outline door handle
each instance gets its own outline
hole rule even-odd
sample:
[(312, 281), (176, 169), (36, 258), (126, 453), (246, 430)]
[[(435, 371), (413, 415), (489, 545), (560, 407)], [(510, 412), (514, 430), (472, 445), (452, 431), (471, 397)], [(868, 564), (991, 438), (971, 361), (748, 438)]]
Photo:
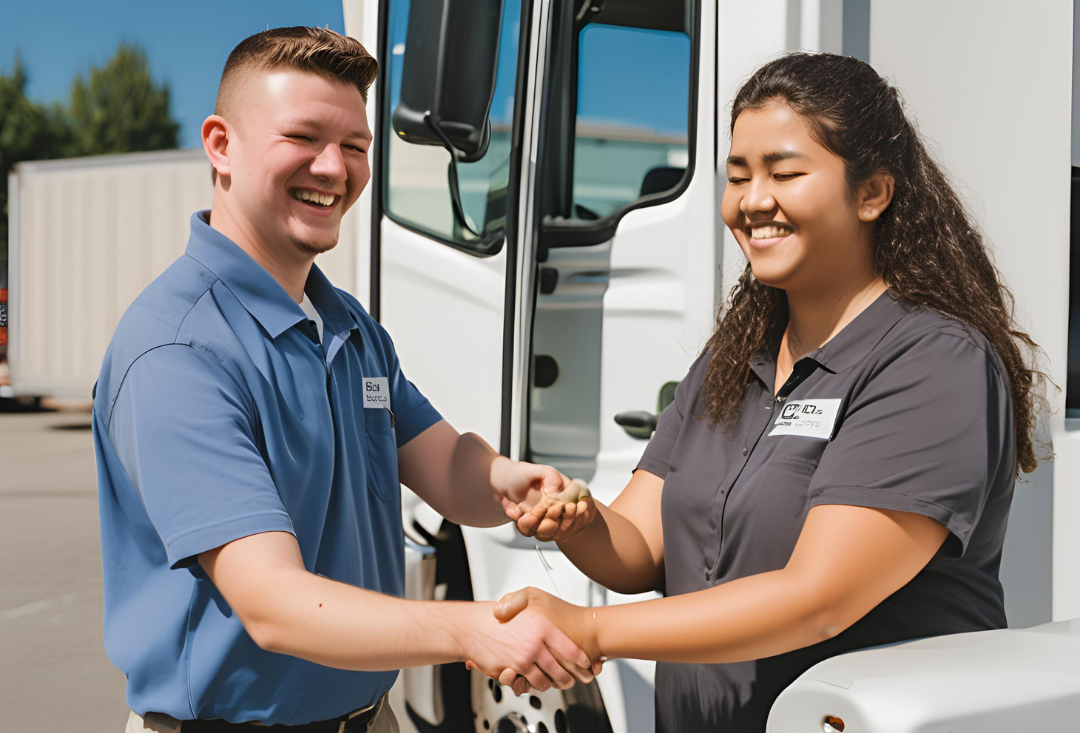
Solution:
[(642, 410), (617, 413), (614, 418), (615, 422), (622, 427), (627, 434), (634, 438), (646, 440), (650, 439), (657, 426), (658, 418), (655, 414)]

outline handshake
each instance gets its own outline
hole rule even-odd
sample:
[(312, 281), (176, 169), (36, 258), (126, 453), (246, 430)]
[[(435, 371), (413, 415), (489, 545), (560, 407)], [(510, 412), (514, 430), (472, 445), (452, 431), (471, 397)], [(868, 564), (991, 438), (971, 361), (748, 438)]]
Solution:
[[(588, 683), (600, 672), (604, 660), (596, 646), (590, 609), (574, 606), (535, 588), (527, 588), (504, 595), (498, 603), (486, 602), (471, 604), (474, 617), (462, 654), (469, 669), (477, 670), (507, 686), (518, 696), (533, 688), (542, 691), (552, 688), (568, 689), (577, 681)], [(499, 475), (497, 466), (492, 466), (492, 484), (505, 513), (522, 535), (544, 541), (564, 541), (584, 530), (596, 516), (597, 508), (585, 483), (578, 479), (570, 480), (552, 467), (505, 461), (505, 475)]]

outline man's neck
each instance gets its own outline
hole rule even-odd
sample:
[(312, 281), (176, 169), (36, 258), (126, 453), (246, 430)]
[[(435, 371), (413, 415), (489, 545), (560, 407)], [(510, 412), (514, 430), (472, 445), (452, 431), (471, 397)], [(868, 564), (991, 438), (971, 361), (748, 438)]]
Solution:
[(300, 303), (303, 299), (304, 289), (314, 258), (305, 256), (298, 252), (292, 253), (283, 253), (281, 249), (270, 246), (257, 235), (255, 228), (230, 212), (228, 207), (215, 203), (210, 216), (209, 225), (230, 239), (260, 265), (276, 280), (295, 302)]

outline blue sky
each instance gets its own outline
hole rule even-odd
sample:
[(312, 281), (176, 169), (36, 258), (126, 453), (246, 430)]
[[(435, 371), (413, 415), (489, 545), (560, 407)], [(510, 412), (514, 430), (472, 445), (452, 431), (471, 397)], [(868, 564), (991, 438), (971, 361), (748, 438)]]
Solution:
[[(121, 40), (139, 43), (146, 50), (154, 79), (170, 85), (172, 115), (181, 123), (180, 146), (198, 148), (200, 123), (212, 110), (220, 71), (230, 50), (244, 37), (267, 28), (294, 25), (326, 26), (344, 32), (342, 0), (187, 0), (183, 2), (156, 0), (46, 0), (20, 3), (4, 0), (0, 15), (0, 72), (10, 72), (17, 48), (29, 77), (28, 95), (37, 102), (66, 101), (74, 76), (106, 63)], [(596, 60), (595, 73), (582, 80), (579, 114), (582, 118), (647, 126), (662, 131), (685, 131), (687, 88), (670, 80), (686, 79), (690, 43), (685, 37), (673, 39), (638, 31), (599, 32), (599, 27), (582, 55)], [(500, 87), (507, 87), (501, 96), (509, 95), (512, 76), (500, 67)], [(497, 98), (493, 116), (499, 116), (501, 100)]]
[(198, 147), (201, 121), (212, 112), (219, 75), (229, 52), (242, 38), (270, 27), (299, 25), (326, 26), (344, 33), (342, 0), (190, 0), (166, 2), (162, 0), (43, 0), (19, 3), (14, 0), (0, 0), (0, 72), (10, 72), (17, 48), (29, 77), (28, 95), (37, 102), (66, 101), (73, 78), (107, 62), (121, 40), (140, 43), (146, 51), (154, 80), (170, 84), (172, 113), (181, 124), (180, 143), (182, 147)]

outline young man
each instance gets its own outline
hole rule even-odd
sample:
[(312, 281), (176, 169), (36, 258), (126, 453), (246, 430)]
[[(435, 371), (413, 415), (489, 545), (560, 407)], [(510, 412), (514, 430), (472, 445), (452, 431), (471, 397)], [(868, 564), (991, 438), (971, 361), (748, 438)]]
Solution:
[(204, 122), (201, 135), (216, 177), (213, 209), (193, 215), (187, 252), (141, 294), (122, 319), (105, 359), (95, 394), (94, 428), (98, 461), (105, 586), (105, 645), (111, 658), (128, 678), (129, 730), (238, 731), (279, 723), (298, 731), (397, 730), (385, 697), (400, 667), (462, 661), (491, 676), (543, 689), (591, 680), (590, 660), (551, 623), (530, 612), (500, 625), (488, 604), (403, 601), (404, 569), (399, 480), (453, 521), (487, 527), (506, 521), (502, 501), (533, 506), (541, 538), (563, 538), (580, 531), (595, 511), (554, 468), (509, 461), (472, 434), (459, 435), (403, 376), (390, 337), (351, 296), (333, 288), (312, 261), (337, 243), (340, 220), (370, 180), (365, 98), (378, 66), (358, 42), (327, 30), (293, 27), (259, 33), (236, 46), (224, 68), (215, 114)]

